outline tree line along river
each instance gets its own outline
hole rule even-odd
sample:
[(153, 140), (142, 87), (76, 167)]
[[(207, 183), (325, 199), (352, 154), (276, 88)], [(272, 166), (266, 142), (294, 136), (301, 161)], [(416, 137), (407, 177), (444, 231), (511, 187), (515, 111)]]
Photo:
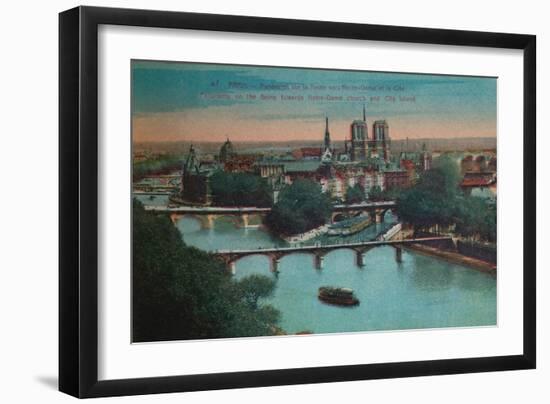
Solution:
[[(364, 267), (357, 267), (354, 251), (346, 249), (334, 250), (325, 256), (323, 269), (316, 270), (312, 255), (299, 253), (291, 254), (282, 258), (278, 266), (279, 274), (269, 272), (269, 258), (260, 254), (244, 257), (236, 262), (236, 275), (237, 279), (253, 274), (259, 274), (276, 277), (276, 287), (273, 295), (264, 301), (276, 307), (282, 314), (280, 325), (288, 334), (303, 331), (321, 333), (454, 327), (488, 326), (496, 325), (497, 311), (496, 276), (409, 250), (404, 250), (401, 263), (396, 263), (394, 248), (385, 246), (374, 248), (366, 253)], [(287, 245), (285, 241), (277, 238), (260, 228), (237, 228), (230, 219), (218, 218), (211, 229), (203, 229), (197, 219), (184, 216), (175, 223), (186, 244), (210, 251), (222, 249), (257, 249)], [(353, 288), (361, 304), (352, 308), (326, 305), (317, 299), (318, 287), (327, 285)], [(350, 238), (350, 242), (372, 238), (396, 221), (389, 212), (381, 224), (373, 224)], [(163, 197), (158, 196), (154, 198), (140, 198), (144, 204), (164, 204)]]

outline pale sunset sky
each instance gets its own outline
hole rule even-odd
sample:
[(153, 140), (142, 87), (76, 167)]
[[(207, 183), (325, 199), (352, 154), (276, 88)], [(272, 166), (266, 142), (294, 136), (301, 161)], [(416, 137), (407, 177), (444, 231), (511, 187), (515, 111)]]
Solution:
[[(349, 137), (351, 121), (362, 118), (363, 103), (371, 136), (373, 120), (384, 119), (388, 121), (391, 139), (418, 138), (496, 137), (496, 102), (497, 78), (492, 78), (308, 69), (147, 61), (132, 61), (132, 134), (135, 142), (152, 141), (209, 141), (220, 142), (228, 138), (234, 141), (265, 141), (322, 140), (326, 115), (329, 119), (332, 140), (343, 140)], [(327, 96), (336, 97), (341, 99), (327, 99)]]

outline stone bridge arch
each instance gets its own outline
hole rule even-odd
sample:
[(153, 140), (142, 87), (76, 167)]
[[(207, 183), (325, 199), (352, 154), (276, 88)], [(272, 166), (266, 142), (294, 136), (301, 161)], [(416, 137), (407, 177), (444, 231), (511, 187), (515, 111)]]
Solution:
[(366, 255), (369, 251), (376, 247), (370, 246), (351, 246), (344, 245), (340, 246), (336, 246), (324, 252), (324, 256), (334, 251), (345, 250), (351, 251), (355, 256), (355, 262), (357, 266), (361, 268), (365, 266), (366, 259)]
[(331, 223), (336, 223), (344, 220), (348, 218), (344, 212), (332, 212), (331, 217)]
[(278, 264), (281, 259), (294, 255), (306, 255), (312, 257), (315, 270), (316, 269), (322, 269), (324, 260), (324, 257), (331, 251), (321, 250), (297, 251), (292, 251), (281, 254), (277, 262)]
[(394, 215), (397, 212), (396, 207), (383, 207), (385, 208), (380, 208), (375, 210), (374, 215), (375, 215), (374, 219), (376, 220), (376, 223), (382, 223), (388, 211), (391, 211)]
[(261, 249), (255, 250), (222, 250), (212, 253), (223, 261), (228, 269), (233, 273), (235, 272), (235, 262), (244, 257), (254, 255), (264, 255), (269, 257), (271, 271), (277, 273), (278, 271), (278, 264), (283, 257), (297, 253), (313, 255), (315, 260), (315, 268), (322, 269), (324, 258), (329, 252), (340, 249), (350, 249), (355, 251), (357, 266), (361, 267), (365, 265), (365, 254), (372, 249), (381, 246), (390, 246), (394, 248), (395, 252), (395, 258), (398, 263), (402, 263), (402, 253), (403, 247), (410, 244), (452, 243), (452, 238), (447, 236), (442, 237), (435, 237), (389, 240), (368, 241), (355, 243), (346, 243), (340, 244), (299, 246)]
[(335, 211), (334, 210), (331, 214), (331, 223), (336, 223), (343, 220), (349, 219), (354, 217), (358, 217), (361, 215), (370, 214), (369, 210), (365, 209), (359, 209), (357, 210)]
[(214, 215), (207, 215), (192, 213), (171, 213), (170, 216), (171, 219), (174, 224), (179, 220), (184, 217), (193, 219), (200, 223), (201, 229), (208, 229), (213, 228), (214, 223), (215, 219)]
[(249, 257), (258, 256), (268, 257), (270, 267), (269, 269), (271, 273), (278, 273), (278, 266), (281, 258), (288, 254), (280, 254), (276, 252), (263, 252), (260, 250), (257, 252), (253, 252), (245, 254), (233, 254), (229, 253), (222, 256), (222, 259), (230, 273), (234, 275), (236, 272), (236, 263), (241, 260)]
[(245, 228), (258, 225), (254, 224), (250, 225), (252, 219), (253, 223), (260, 221), (258, 214), (251, 215), (247, 213), (240, 214), (224, 213), (218, 213), (208, 214), (189, 212), (183, 213), (171, 213), (170, 217), (174, 225), (181, 217), (189, 217), (197, 220), (200, 224), (202, 229), (210, 229), (214, 227), (216, 220), (221, 219), (229, 220), (236, 227), (243, 227)]

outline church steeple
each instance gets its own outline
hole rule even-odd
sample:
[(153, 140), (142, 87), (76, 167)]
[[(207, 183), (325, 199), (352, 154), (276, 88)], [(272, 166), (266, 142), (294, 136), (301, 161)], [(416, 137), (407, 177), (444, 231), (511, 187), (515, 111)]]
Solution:
[(189, 174), (195, 171), (198, 171), (198, 163), (195, 150), (193, 145), (191, 145), (189, 151), (189, 153), (183, 167), (183, 171), (184, 175)]
[(366, 122), (366, 111), (365, 104), (363, 104), (363, 121)]
[(326, 116), (326, 123), (324, 139), (324, 146), (325, 150), (328, 149), (330, 149), (331, 143), (329, 130), (328, 123), (328, 116)]

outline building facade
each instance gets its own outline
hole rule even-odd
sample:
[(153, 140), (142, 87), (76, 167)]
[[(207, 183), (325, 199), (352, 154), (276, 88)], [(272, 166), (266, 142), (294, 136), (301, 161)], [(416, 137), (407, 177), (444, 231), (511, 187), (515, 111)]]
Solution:
[(192, 203), (210, 204), (209, 176), (217, 170), (223, 170), (227, 172), (244, 172), (254, 174), (266, 179), (272, 190), (275, 202), (279, 191), (286, 185), (290, 185), (298, 179), (308, 179), (320, 184), (322, 191), (328, 193), (334, 201), (343, 201), (349, 188), (359, 185), (364, 189), (366, 200), (374, 188), (385, 190), (410, 187), (414, 182), (418, 171), (431, 168), (431, 154), (426, 153), (415, 156), (415, 160), (401, 158), (396, 162), (391, 160), (389, 130), (389, 124), (384, 120), (378, 120), (373, 123), (372, 138), (369, 138), (366, 119), (366, 110), (363, 106), (363, 120), (356, 120), (351, 123), (349, 136), (346, 140), (343, 152), (334, 147), (329, 129), (329, 118), (325, 116), (325, 128), (322, 144), (318, 147), (304, 147), (278, 155), (261, 153), (244, 155), (237, 153), (229, 139), (221, 146), (218, 157), (206, 167), (202, 167), (195, 150), (192, 146), (183, 166), (182, 183), (182, 198)]
[(196, 152), (193, 146), (191, 146), (187, 158), (184, 163), (182, 169), (182, 182), (181, 197), (187, 202), (193, 204), (211, 204), (211, 196), (209, 182), (210, 170), (201, 169), (199, 160), (198, 160)]

